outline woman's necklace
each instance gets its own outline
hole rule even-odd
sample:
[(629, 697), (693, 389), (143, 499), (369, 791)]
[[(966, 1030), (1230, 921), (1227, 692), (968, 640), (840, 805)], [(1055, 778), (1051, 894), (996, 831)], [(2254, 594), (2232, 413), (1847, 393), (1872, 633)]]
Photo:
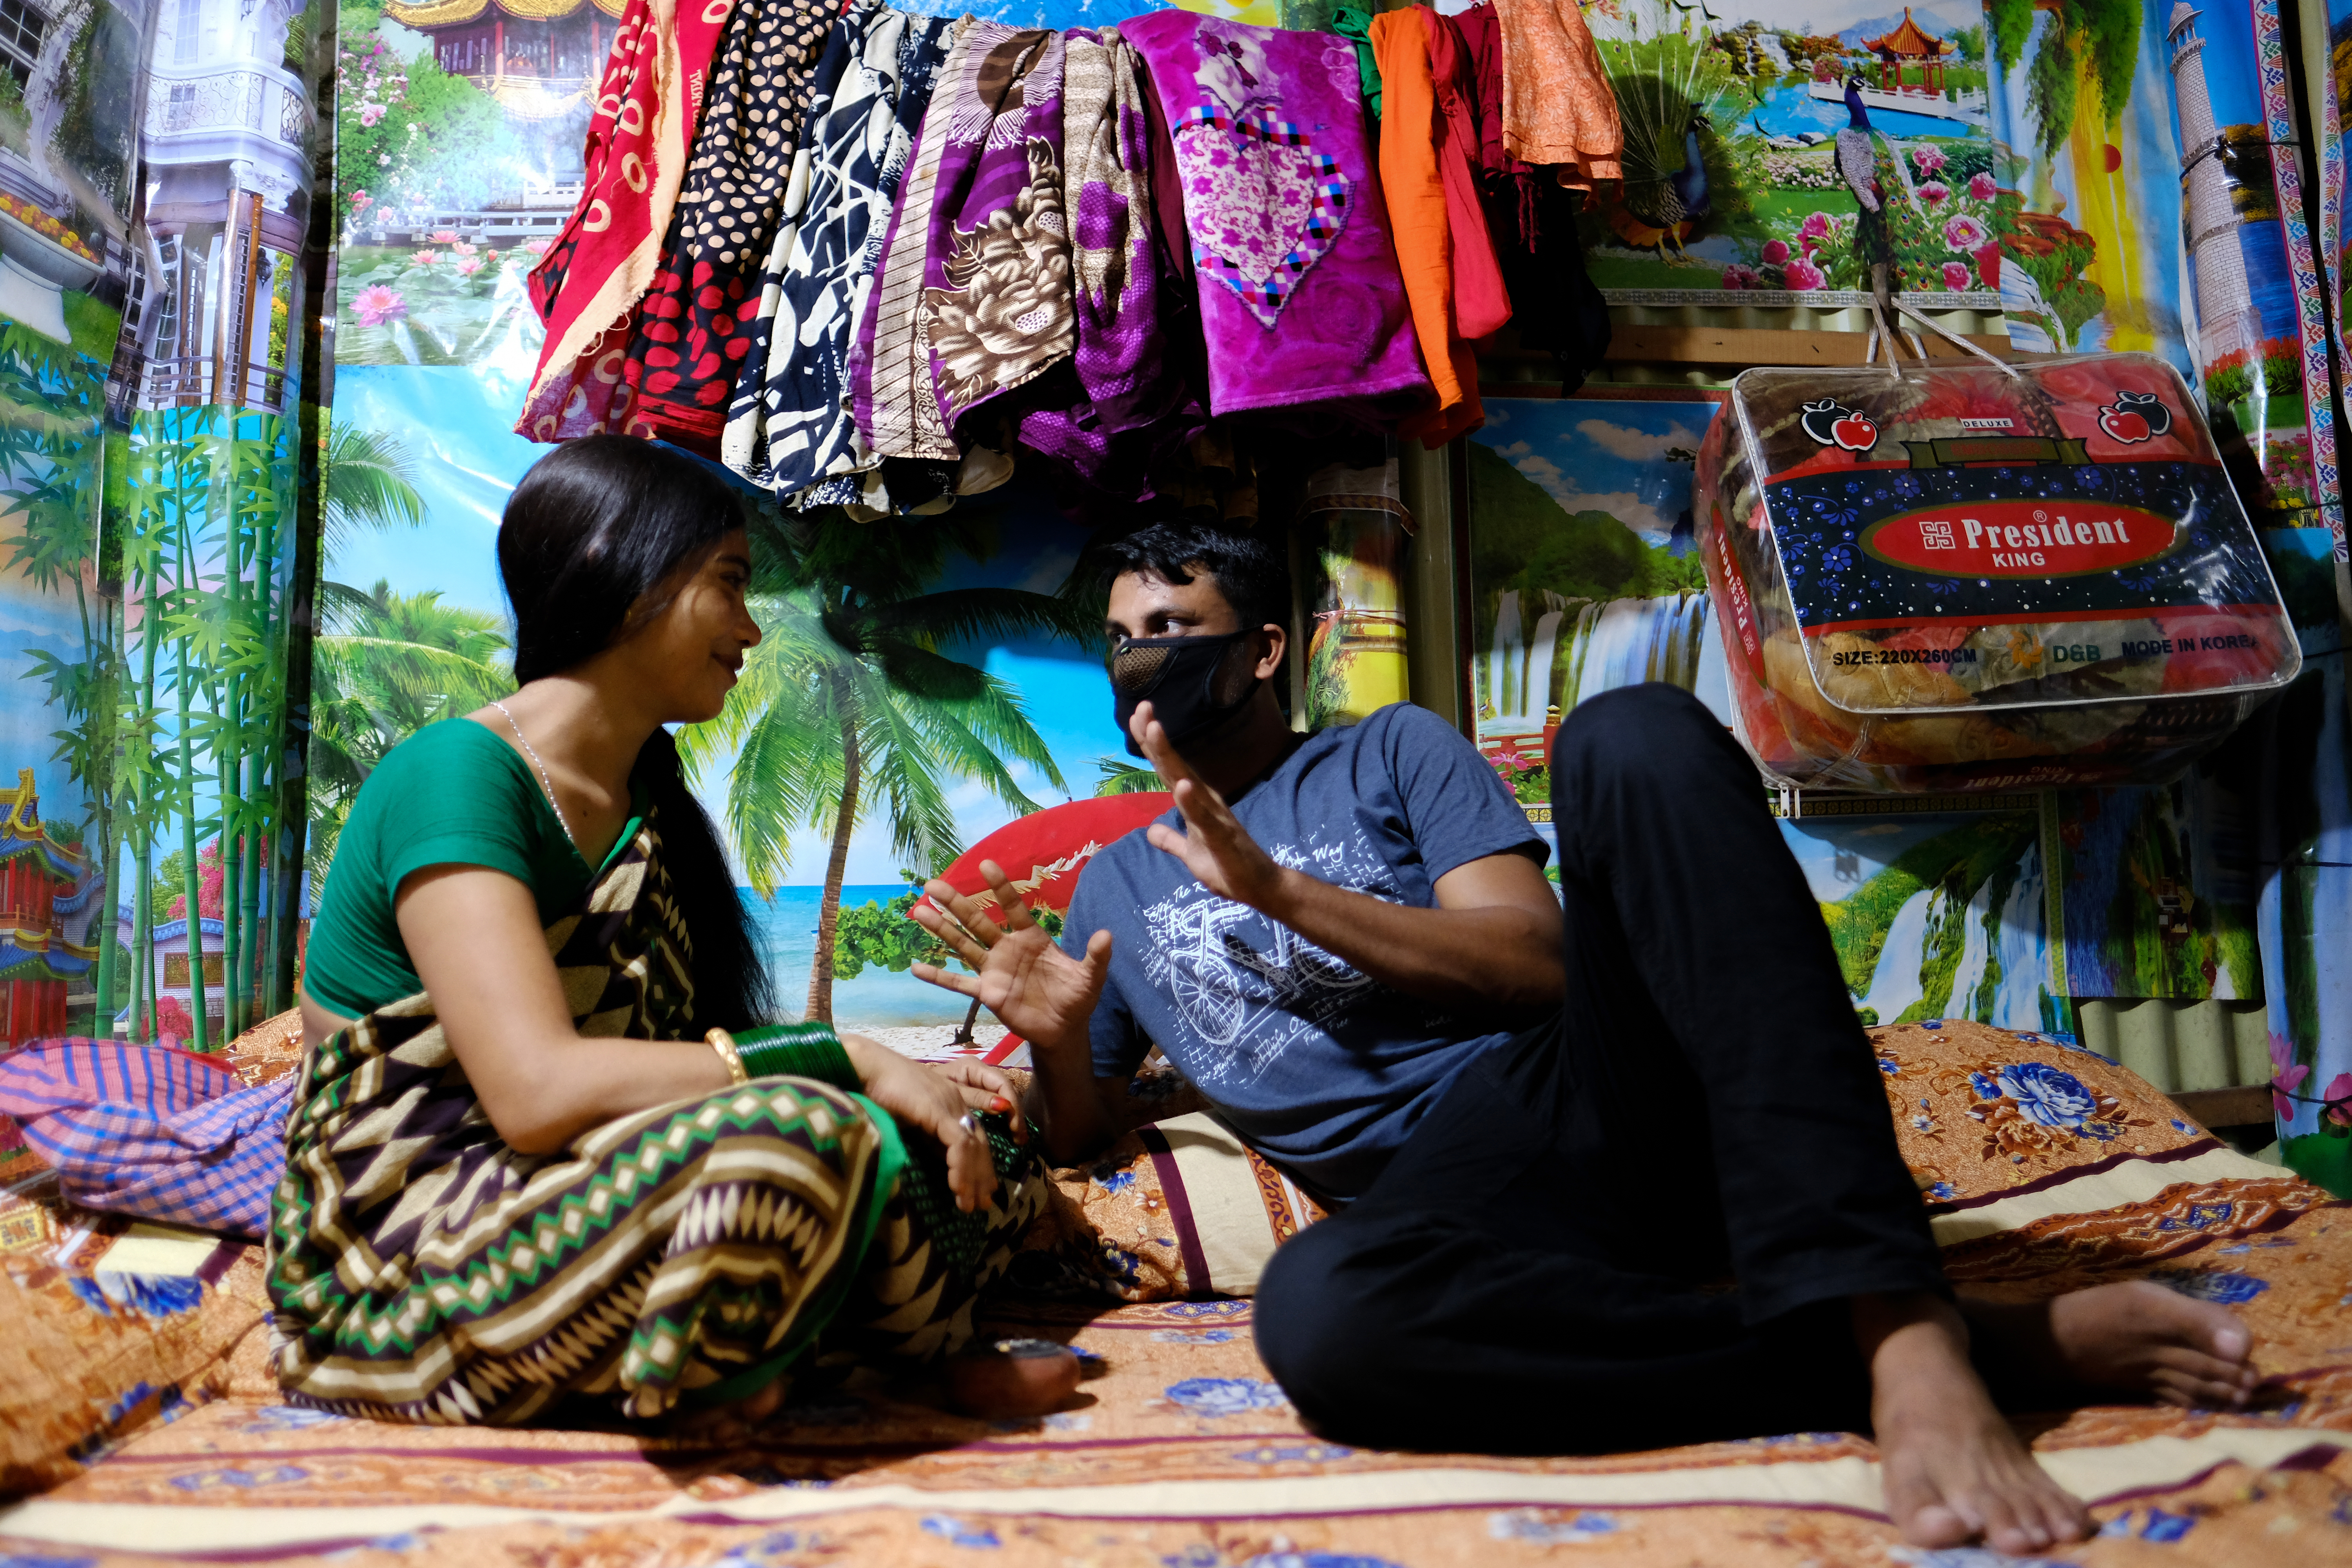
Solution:
[(490, 705), (497, 708), (507, 719), (523, 750), (539, 773), (549, 802), (567, 838), (577, 851), (577, 840), (556, 796), (548, 771), (510, 712), (501, 701), (493, 700)]

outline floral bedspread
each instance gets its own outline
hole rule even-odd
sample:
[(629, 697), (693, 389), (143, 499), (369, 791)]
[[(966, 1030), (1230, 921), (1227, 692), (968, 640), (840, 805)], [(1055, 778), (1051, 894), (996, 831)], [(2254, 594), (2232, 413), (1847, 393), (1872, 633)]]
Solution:
[[(122, 1421), (47, 1489), (0, 1511), (0, 1568), (115, 1568), (186, 1559), (436, 1568), (490, 1563), (547, 1568), (816, 1568), (820, 1564), (1136, 1564), (1138, 1568), (1507, 1568), (1600, 1558), (1615, 1564), (1915, 1564), (1997, 1568), (1999, 1555), (1905, 1549), (1882, 1513), (1873, 1445), (1854, 1434), (1809, 1433), (1595, 1459), (1530, 1460), (1358, 1451), (1307, 1433), (1254, 1353), (1249, 1300), (1157, 1301), (1101, 1308), (1037, 1302), (1003, 1309), (996, 1329), (1067, 1339), (1087, 1358), (1089, 1374), (1073, 1405), (1040, 1421), (989, 1424), (945, 1413), (929, 1388), (866, 1386), (794, 1408), (750, 1447), (720, 1452), (606, 1428), (524, 1432), (385, 1426), (279, 1405), (268, 1376), (249, 1251), (203, 1252), (201, 1238), (100, 1237), (84, 1215), (26, 1219), (22, 1199), (0, 1212), (0, 1284), (58, 1348), (85, 1327), (147, 1372), (146, 1419)], [(2018, 1300), (2136, 1277), (2231, 1304), (2252, 1328), (2271, 1385), (2258, 1408), (2238, 1415), (2113, 1405), (2018, 1418), (2050, 1470), (2093, 1503), (2102, 1533), (2045, 1560), (2081, 1565), (2352, 1563), (2352, 1208), (2284, 1173), (2235, 1155), (2111, 1063), (2034, 1037), (1932, 1024), (1875, 1032), (1891, 1100), (1926, 1120), (1903, 1135), (1956, 1280)], [(0, 1342), (0, 1398), (25, 1367)], [(97, 1268), (104, 1257), (194, 1271)]]

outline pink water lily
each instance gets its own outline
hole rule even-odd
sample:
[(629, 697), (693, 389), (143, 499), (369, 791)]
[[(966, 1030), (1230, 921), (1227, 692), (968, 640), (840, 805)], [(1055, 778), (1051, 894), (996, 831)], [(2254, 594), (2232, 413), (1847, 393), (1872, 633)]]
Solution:
[(2352, 1073), (2340, 1074), (2329, 1082), (2323, 1095), (2326, 1104), (2323, 1113), (2325, 1120), (2339, 1126), (2352, 1126)]
[(421, 266), (432, 266), (439, 259), (439, 253), (431, 249), (424, 249), (415, 252), (412, 258), (414, 264)]
[(479, 271), (484, 263), (478, 256), (461, 256), (452, 263), (455, 270), (463, 276), (470, 276)]
[(2311, 1069), (2308, 1064), (2295, 1064), (2274, 1074), (2272, 1083), (2274, 1109), (2281, 1121), (2290, 1119), (2295, 1114), (2294, 1101), (2288, 1098), (2310, 1074)]
[(352, 300), (352, 310), (362, 326), (377, 326), (406, 316), (407, 309), (400, 292), (383, 285), (373, 285), (362, 289)]
[(534, 256), (544, 256), (551, 247), (553, 241), (543, 237), (525, 240), (520, 247)]
[(1972, 199), (1981, 202), (1990, 202), (1995, 199), (1997, 193), (1997, 185), (1991, 174), (1983, 171), (1972, 175), (1969, 183), (1968, 191)]
[(2312, 1069), (2308, 1064), (2296, 1063), (2294, 1059), (2294, 1049), (2292, 1041), (2285, 1036), (2272, 1031), (2268, 1037), (2269, 1054), (2274, 1070), (2271, 1084), (2273, 1090), (2273, 1106), (2282, 1123), (2294, 1115), (2294, 1101), (2288, 1097), (2308, 1078)]
[(459, 240), (460, 237), (457, 232), (452, 229), (440, 229), (433, 232), (429, 237), (437, 245), (456, 245)]
[(461, 241), (451, 247), (456, 255), (462, 257), (471, 257), (477, 255), (479, 247), (472, 243)]

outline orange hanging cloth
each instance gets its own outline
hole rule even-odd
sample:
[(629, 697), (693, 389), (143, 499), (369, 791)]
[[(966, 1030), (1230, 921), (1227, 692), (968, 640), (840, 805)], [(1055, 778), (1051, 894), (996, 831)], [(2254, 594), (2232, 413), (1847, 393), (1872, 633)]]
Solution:
[(1503, 48), (1502, 114), (1504, 147), (1528, 165), (1554, 165), (1561, 185), (1591, 192), (1622, 180), (1623, 133), (1618, 110), (1593, 40), (1576, 0), (1495, 0)]
[(1419, 437), (1433, 450), (1484, 424), (1474, 354), (1454, 326), (1454, 269), (1446, 189), (1438, 169), (1436, 96), (1424, 26), (1414, 7), (1374, 16), (1369, 32), (1381, 81), (1383, 102), (1380, 124), (1379, 167), (1393, 240), (1421, 355), (1435, 393), (1435, 404), (1404, 418), (1397, 427), (1400, 437)]
[(1435, 93), (1438, 171), (1444, 188), (1452, 250), (1454, 328), (1460, 337), (1474, 341), (1488, 336), (1510, 320), (1511, 306), (1486, 215), (1476, 171), (1481, 138), (1475, 113), (1477, 88), (1469, 48), (1454, 21), (1431, 7), (1416, 6), (1426, 28), (1430, 68)]

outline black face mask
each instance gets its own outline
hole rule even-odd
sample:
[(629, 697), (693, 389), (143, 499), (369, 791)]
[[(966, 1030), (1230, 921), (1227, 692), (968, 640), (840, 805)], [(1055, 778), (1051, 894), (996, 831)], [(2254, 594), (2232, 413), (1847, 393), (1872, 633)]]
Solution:
[(1171, 742), (1179, 748), (1212, 730), (1247, 705), (1263, 681), (1252, 672), (1255, 660), (1228, 674), (1226, 667), (1236, 645), (1256, 635), (1247, 629), (1225, 635), (1122, 638), (1110, 656), (1110, 676), (1116, 698), (1115, 714), (1131, 756), (1145, 755), (1129, 726), (1139, 703), (1149, 700)]

